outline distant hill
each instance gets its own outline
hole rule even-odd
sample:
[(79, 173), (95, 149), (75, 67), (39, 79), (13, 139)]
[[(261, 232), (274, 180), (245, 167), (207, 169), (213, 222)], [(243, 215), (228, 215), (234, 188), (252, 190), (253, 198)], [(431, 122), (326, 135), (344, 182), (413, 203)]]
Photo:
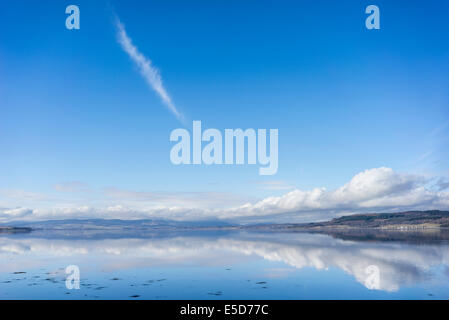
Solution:
[(213, 220), (185, 221), (180, 221), (157, 219), (123, 220), (117, 219), (66, 219), (64, 220), (57, 220), (12, 222), (4, 225), (5, 227), (8, 226), (32, 228), (34, 230), (46, 230), (50, 229), (54, 230), (87, 229), (131, 229), (160, 229), (183, 228), (212, 228), (229, 227), (233, 225), (223, 221)]
[(321, 222), (301, 224), (276, 224), (256, 226), (252, 227), (257, 229), (310, 230), (345, 229), (355, 229), (363, 228), (387, 230), (416, 230), (438, 228), (449, 228), (449, 211), (430, 210), (428, 211), (410, 211), (395, 213), (383, 213), (361, 214), (357, 214), (339, 217), (326, 222)]
[(27, 233), (32, 231), (32, 229), (31, 228), (23, 227), (0, 227), (0, 234), (8, 234), (23, 233)]
[(193, 230), (228, 230), (303, 231), (315, 231), (319, 232), (329, 230), (353, 230), (357, 229), (402, 230), (449, 229), (449, 211), (431, 210), (427, 211), (412, 211), (392, 213), (357, 214), (339, 217), (326, 222), (277, 224), (243, 225), (232, 224), (219, 220), (195, 221), (151, 220), (88, 219), (76, 219), (10, 223), (0, 226), (0, 233), (30, 232), (30, 230), (43, 232), (48, 231), (71, 231), (76, 230), (86, 232), (96, 232), (137, 233), (141, 231), (145, 234), (149, 232)]
[(206, 236), (226, 233), (233, 230), (234, 226), (225, 222), (212, 220), (202, 221), (185, 221), (159, 220), (152, 220), (148, 219), (142, 220), (99, 219), (67, 219), (65, 220), (33, 221), (34, 222), (12, 222), (7, 225), (0, 226), (0, 236), (3, 229), (5, 234), (19, 233), (19, 230), (27, 230), (29, 237), (59, 239), (111, 239), (134, 238), (155, 238), (179, 236), (184, 236), (190, 234), (194, 231), (196, 235)]

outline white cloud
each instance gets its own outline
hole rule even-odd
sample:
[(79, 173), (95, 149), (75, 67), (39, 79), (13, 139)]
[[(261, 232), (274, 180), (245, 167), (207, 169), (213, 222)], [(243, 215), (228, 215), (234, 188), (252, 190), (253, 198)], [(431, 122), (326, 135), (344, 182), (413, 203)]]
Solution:
[(7, 220), (9, 221), (30, 216), (33, 214), (33, 210), (25, 208), (13, 208), (15, 209), (10, 209), (2, 210), (0, 213), (0, 221), (3, 220)]
[(62, 192), (85, 192), (89, 190), (89, 188), (87, 184), (82, 182), (76, 181), (72, 181), (68, 182), (65, 182), (54, 185), (54, 189), (57, 191)]
[(287, 182), (277, 180), (279, 181), (265, 181), (257, 182), (261, 189), (268, 190), (290, 190), (295, 188), (287, 183)]
[(279, 197), (270, 197), (256, 203), (244, 205), (233, 210), (233, 216), (249, 215), (274, 214), (289, 212), (333, 211), (337, 213), (350, 212), (362, 212), (378, 210), (425, 209), (432, 209), (436, 208), (447, 209), (449, 205), (449, 192), (434, 192), (426, 188), (427, 181), (422, 176), (396, 173), (390, 168), (383, 167), (366, 170), (357, 174), (347, 183), (337, 189), (329, 191), (324, 188), (316, 188), (312, 190), (305, 191), (297, 189)]
[(438, 191), (442, 191), (448, 189), (449, 187), (449, 179), (445, 178), (439, 178), (435, 186), (438, 190)]
[(133, 43), (131, 39), (127, 34), (124, 26), (117, 17), (116, 23), (117, 29), (117, 37), (122, 49), (126, 52), (136, 65), (139, 71), (146, 81), (149, 86), (157, 93), (165, 105), (179, 120), (183, 121), (183, 115), (178, 110), (163, 85), (161, 77), (158, 69), (154, 67), (151, 60), (143, 55)]
[(151, 203), (156, 206), (164, 206), (168, 204), (172, 206), (190, 208), (204, 208), (211, 207), (220, 208), (232, 205), (237, 205), (248, 199), (248, 197), (240, 196), (239, 195), (227, 192), (197, 192), (193, 191), (189, 192), (156, 192), (132, 191), (111, 187), (103, 189), (104, 195), (108, 197), (109, 200), (125, 202), (129, 204), (139, 204)]
[(40, 193), (30, 192), (24, 190), (14, 189), (0, 189), (0, 199), (3, 197), (11, 199), (23, 200), (36, 201), (41, 201), (48, 200), (48, 197), (44, 194)]

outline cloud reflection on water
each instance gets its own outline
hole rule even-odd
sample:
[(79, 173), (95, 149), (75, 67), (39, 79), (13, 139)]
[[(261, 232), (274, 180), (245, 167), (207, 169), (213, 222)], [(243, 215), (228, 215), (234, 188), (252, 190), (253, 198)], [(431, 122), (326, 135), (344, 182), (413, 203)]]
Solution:
[(5, 237), (0, 238), (0, 272), (14, 272), (20, 267), (35, 268), (42, 267), (51, 262), (81, 260), (87, 265), (98, 265), (103, 270), (125, 270), (131, 268), (157, 266), (178, 266), (190, 265), (206, 267), (210, 266), (231, 265), (235, 262), (261, 258), (267, 261), (276, 261), (300, 270), (307, 267), (323, 270), (337, 268), (354, 277), (356, 281), (366, 286), (366, 268), (373, 265), (380, 269), (380, 281), (377, 289), (390, 292), (398, 291), (402, 286), (409, 286), (431, 280), (433, 276), (433, 267), (441, 266), (449, 268), (449, 246), (437, 244), (420, 245), (388, 242), (365, 242), (345, 241), (322, 235), (300, 234), (263, 234), (237, 233), (221, 237), (209, 237), (187, 236), (168, 238), (144, 239), (114, 239), (80, 240)]

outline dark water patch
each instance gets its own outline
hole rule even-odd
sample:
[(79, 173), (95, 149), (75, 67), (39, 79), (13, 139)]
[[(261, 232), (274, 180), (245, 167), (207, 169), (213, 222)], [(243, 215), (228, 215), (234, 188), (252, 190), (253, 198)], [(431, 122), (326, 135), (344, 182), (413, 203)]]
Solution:
[(102, 290), (106, 288), (106, 287), (101, 286), (94, 289), (95, 290)]

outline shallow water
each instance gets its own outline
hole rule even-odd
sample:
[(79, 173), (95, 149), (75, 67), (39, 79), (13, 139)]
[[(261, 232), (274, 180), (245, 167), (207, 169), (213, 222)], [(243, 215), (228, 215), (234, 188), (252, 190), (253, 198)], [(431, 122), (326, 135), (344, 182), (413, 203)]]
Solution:
[[(0, 299), (7, 299), (449, 299), (449, 245), (447, 241), (433, 242), (371, 241), (340, 239), (326, 235), (301, 233), (261, 233), (245, 232), (211, 233), (187, 232), (152, 237), (130, 238), (127, 233), (126, 238), (101, 236), (84, 239), (65, 230), (65, 235), (39, 234), (1, 235), (0, 240)], [(80, 268), (80, 290), (70, 290), (66, 288), (66, 268), (71, 264)]]

